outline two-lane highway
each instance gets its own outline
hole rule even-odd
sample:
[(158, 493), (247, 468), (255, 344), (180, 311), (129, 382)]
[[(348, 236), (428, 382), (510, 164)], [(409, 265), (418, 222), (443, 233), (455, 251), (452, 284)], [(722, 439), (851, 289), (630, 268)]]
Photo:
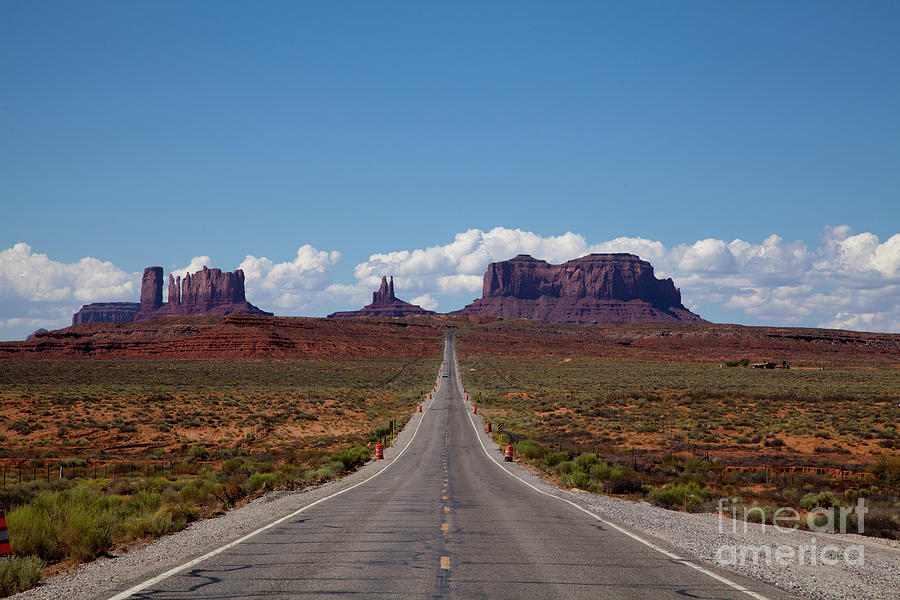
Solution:
[(154, 599), (341, 598), (428, 598), (503, 599), (698, 598), (711, 599), (784, 598), (784, 592), (754, 582), (749, 593), (663, 554), (566, 503), (540, 493), (507, 474), (486, 455), (457, 385), (451, 335), (442, 368), (447, 374), (423, 416), (412, 442), (377, 476), (307, 509), (291, 518), (172, 575), (137, 587), (119, 597)]

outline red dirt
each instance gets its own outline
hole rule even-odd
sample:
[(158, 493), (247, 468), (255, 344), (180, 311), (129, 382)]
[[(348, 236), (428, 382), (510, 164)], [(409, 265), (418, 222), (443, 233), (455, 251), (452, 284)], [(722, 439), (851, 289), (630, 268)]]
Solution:
[(785, 359), (790, 366), (821, 367), (837, 364), (890, 364), (900, 367), (900, 334), (871, 333), (821, 329), (758, 327), (704, 323), (692, 324), (553, 325), (524, 320), (487, 323), (467, 330), (462, 342), (471, 353), (538, 357), (545, 356), (599, 356), (635, 359), (703, 361), (723, 362), (747, 358), (753, 362), (769, 360), (778, 363)]
[(128, 323), (88, 323), (40, 334), (30, 341), (0, 343), (0, 359), (51, 360), (90, 358), (196, 358), (219, 357), (249, 358), (264, 357), (315, 357), (370, 358), (407, 356), (440, 357), (442, 336), (447, 329), (484, 322), (485, 318), (419, 316), (400, 318), (325, 319), (317, 318), (253, 316), (241, 313), (224, 316), (178, 316)]

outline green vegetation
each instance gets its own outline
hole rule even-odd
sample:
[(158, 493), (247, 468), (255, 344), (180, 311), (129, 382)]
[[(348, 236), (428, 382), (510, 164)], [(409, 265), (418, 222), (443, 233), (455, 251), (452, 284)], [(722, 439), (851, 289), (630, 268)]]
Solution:
[(4, 501), (16, 506), (6, 514), (14, 554), (24, 565), (33, 564), (27, 556), (51, 563), (66, 561), (71, 563), (91, 560), (108, 552), (114, 545), (148, 537), (158, 537), (181, 529), (194, 520), (215, 515), (245, 499), (275, 488), (292, 489), (333, 479), (361, 466), (371, 456), (368, 448), (358, 445), (327, 455), (321, 455), (303, 466), (295, 456), (289, 461), (259, 461), (247, 456), (237, 456), (223, 462), (221, 468), (189, 462), (177, 464), (165, 476), (133, 477), (114, 479), (54, 479), (49, 483), (38, 481), (4, 490)]
[(10, 560), (0, 560), (0, 596), (7, 596), (21, 592), (35, 586), (41, 579), (41, 572), (45, 563), (33, 555), (25, 558), (14, 557)]

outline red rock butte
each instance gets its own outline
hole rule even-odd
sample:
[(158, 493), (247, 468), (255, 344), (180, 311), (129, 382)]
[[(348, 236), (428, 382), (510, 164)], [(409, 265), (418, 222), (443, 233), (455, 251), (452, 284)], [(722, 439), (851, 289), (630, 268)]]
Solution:
[(372, 303), (356, 311), (347, 311), (331, 313), (327, 318), (376, 317), (403, 317), (413, 315), (431, 315), (435, 313), (396, 298), (394, 291), (393, 277), (388, 281), (387, 277), (382, 277), (380, 288), (373, 293)]
[(195, 273), (175, 278), (170, 274), (168, 280), (168, 301), (163, 304), (163, 267), (147, 267), (143, 273), (139, 303), (99, 303), (84, 305), (73, 317), (73, 324), (104, 322), (130, 322), (176, 315), (226, 315), (239, 312), (270, 317), (272, 313), (261, 310), (246, 300), (245, 294), (244, 273), (239, 269), (232, 272), (223, 272), (219, 269), (210, 269), (205, 266)]
[(614, 254), (592, 254), (557, 265), (525, 255), (519, 255), (512, 259), (490, 264), (484, 276), (483, 296), (454, 314), (494, 316), (506, 319), (525, 318), (548, 323), (571, 324), (636, 323), (701, 323), (705, 321), (682, 305), (680, 292), (671, 279), (657, 280), (651, 264), (632, 254), (618, 253)]

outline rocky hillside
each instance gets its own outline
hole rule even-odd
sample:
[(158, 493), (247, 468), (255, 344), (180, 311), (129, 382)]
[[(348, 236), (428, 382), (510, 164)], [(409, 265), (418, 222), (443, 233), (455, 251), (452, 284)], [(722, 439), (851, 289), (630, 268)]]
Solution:
[(671, 279), (656, 279), (651, 263), (631, 254), (592, 254), (558, 265), (554, 265), (527, 255), (520, 255), (510, 260), (490, 264), (484, 276), (483, 297), (462, 309), (457, 314), (494, 316), (507, 319), (524, 318), (550, 323), (577, 324), (622, 323), (699, 323), (705, 321), (683, 306), (680, 293)]

